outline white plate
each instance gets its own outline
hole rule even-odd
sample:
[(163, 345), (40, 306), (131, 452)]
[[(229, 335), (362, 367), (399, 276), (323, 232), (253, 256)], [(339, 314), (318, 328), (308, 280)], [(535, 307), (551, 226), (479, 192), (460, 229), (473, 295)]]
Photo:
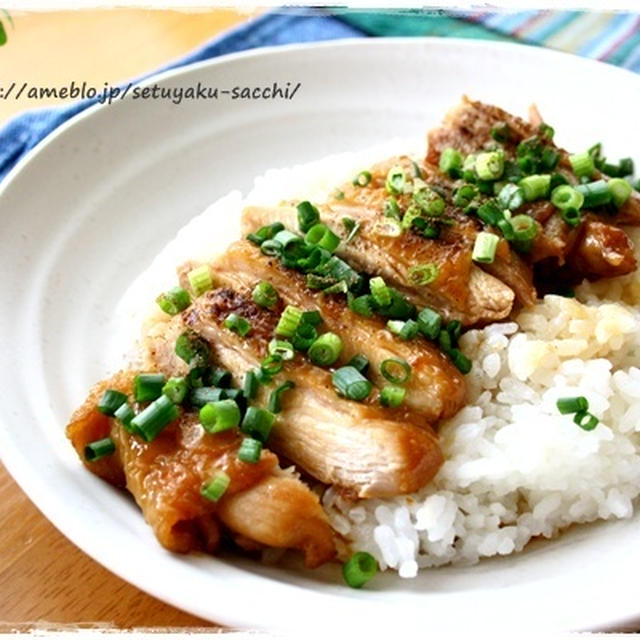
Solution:
[(249, 189), (252, 177), (270, 167), (307, 161), (329, 153), (363, 147), (392, 136), (422, 136), (464, 92), (522, 114), (534, 100), (547, 121), (556, 126), (558, 143), (578, 150), (601, 138), (611, 158), (637, 153), (640, 147), (637, 113), (640, 78), (616, 68), (541, 49), (495, 43), (431, 39), (352, 41), (257, 51), (200, 64), (158, 77), (162, 86), (249, 86), (300, 81), (304, 84), (292, 101), (192, 101), (177, 106), (165, 101), (124, 101), (107, 108), (92, 108), (66, 124), (22, 161), (4, 184), (0, 199), (0, 254), (2, 315), (0, 321), (2, 422), (0, 440), (3, 461), (24, 490), (50, 520), (79, 547), (116, 574), (161, 599), (201, 617), (224, 624), (275, 629), (315, 629), (350, 622), (380, 629), (495, 629), (511, 625), (534, 629), (592, 629), (628, 623), (640, 614), (637, 595), (638, 519), (578, 528), (555, 541), (534, 546), (519, 555), (482, 562), (476, 567), (429, 570), (412, 582), (384, 575), (366, 590), (354, 591), (343, 586), (335, 566), (312, 572), (261, 566), (248, 560), (174, 556), (160, 548), (132, 502), (85, 471), (64, 436), (64, 423), (92, 383), (107, 373), (105, 346), (113, 330), (112, 310), (129, 283), (187, 220), (232, 188)]

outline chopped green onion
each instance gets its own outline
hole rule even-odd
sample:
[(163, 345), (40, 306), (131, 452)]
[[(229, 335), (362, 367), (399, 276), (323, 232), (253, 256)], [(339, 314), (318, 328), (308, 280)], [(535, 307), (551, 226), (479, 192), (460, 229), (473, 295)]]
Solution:
[(254, 464), (259, 461), (262, 449), (262, 443), (255, 439), (248, 437), (243, 439), (238, 451), (237, 456), (240, 460), (247, 463)]
[(281, 372), (283, 368), (283, 359), (280, 355), (272, 354), (263, 359), (260, 365), (260, 370), (264, 377), (269, 379)]
[(258, 377), (254, 371), (248, 371), (245, 375), (243, 387), (243, 393), (244, 397), (248, 400), (254, 399), (256, 397), (259, 385)]
[(387, 323), (387, 327), (390, 332), (396, 335), (400, 333), (404, 325), (404, 321), (400, 320), (389, 320)]
[(419, 286), (431, 284), (436, 280), (439, 274), (439, 268), (437, 264), (433, 263), (425, 263), (427, 264), (415, 265), (409, 269), (408, 273), (411, 284)]
[(318, 337), (308, 349), (307, 354), (312, 363), (319, 366), (330, 366), (339, 358), (343, 345), (341, 338), (335, 333), (329, 332)]
[(598, 418), (586, 411), (581, 412), (577, 412), (574, 416), (573, 421), (582, 429), (586, 431), (591, 431), (596, 428), (599, 423)]
[(367, 186), (371, 182), (372, 176), (370, 172), (366, 170), (363, 170), (355, 176), (352, 182), (353, 186), (363, 187)]
[(277, 303), (279, 299), (279, 296), (275, 288), (268, 281), (260, 281), (253, 290), (252, 295), (253, 301), (260, 306), (268, 308), (273, 308)]
[(476, 175), (482, 180), (496, 180), (500, 178), (504, 171), (504, 153), (500, 151), (492, 151), (478, 154), (475, 165)]
[(177, 406), (165, 395), (161, 395), (131, 420), (131, 427), (141, 434), (147, 442), (151, 442), (165, 427), (178, 418), (180, 414)]
[(362, 375), (366, 375), (366, 371), (367, 372), (370, 365), (368, 358), (362, 354), (356, 354), (347, 364), (347, 366), (351, 366), (358, 370)]
[(230, 313), (227, 317), (224, 322), (224, 326), (233, 332), (243, 337), (245, 337), (251, 330), (251, 326), (250, 322), (243, 317), (235, 313)]
[(181, 404), (185, 399), (188, 389), (188, 383), (186, 377), (171, 377), (162, 388), (162, 393), (168, 397), (175, 404)]
[(294, 349), (300, 351), (306, 351), (311, 346), (318, 336), (318, 333), (316, 329), (312, 324), (301, 322), (291, 339), (291, 343)]
[(380, 395), (380, 402), (383, 406), (395, 408), (401, 405), (404, 400), (406, 393), (406, 389), (393, 385), (385, 385), (382, 389)]
[(475, 182), (477, 178), (475, 171), (475, 167), (477, 156), (476, 154), (470, 154), (465, 157), (463, 164), (462, 171), (462, 175), (463, 179), (469, 182)]
[(594, 160), (588, 150), (581, 153), (570, 155), (569, 158), (574, 174), (578, 177), (583, 177), (590, 178), (593, 174), (595, 170)]
[(272, 427), (275, 421), (275, 414), (269, 411), (251, 405), (247, 410), (240, 426), (241, 431), (261, 442), (264, 443), (268, 440)]
[(290, 341), (279, 340), (274, 338), (269, 342), (268, 347), (268, 351), (270, 355), (278, 355), (285, 361), (293, 359), (294, 355), (295, 355), (293, 346)]
[(320, 215), (318, 209), (308, 201), (302, 201), (297, 206), (297, 215), (299, 228), (302, 233), (305, 233), (320, 221)]
[(422, 176), (422, 172), (418, 164), (413, 160), (411, 160), (413, 169), (414, 177), (421, 178)]
[(555, 187), (551, 194), (551, 201), (553, 205), (562, 211), (569, 209), (575, 209), (579, 210), (583, 205), (584, 201), (584, 197), (582, 193), (568, 184)]
[(281, 411), (281, 395), (288, 390), (293, 389), (295, 385), (292, 381), (286, 381), (271, 392), (269, 399), (268, 405), (268, 409), (271, 413), (276, 414)]
[(418, 322), (419, 328), (423, 335), (431, 340), (435, 340), (438, 336), (440, 332), (442, 324), (442, 317), (433, 309), (426, 307), (418, 314)]
[(472, 260), (476, 262), (485, 263), (491, 263), (494, 261), (495, 255), (499, 240), (498, 236), (492, 233), (486, 232), (480, 232), (476, 237), (472, 254)]
[(111, 437), (107, 437), (87, 444), (84, 449), (84, 456), (87, 461), (92, 462), (109, 455), (113, 454), (115, 451), (115, 444)]
[(198, 365), (204, 365), (208, 363), (210, 359), (210, 349), (206, 341), (191, 332), (187, 331), (182, 334), (176, 339), (175, 348), (175, 354), (188, 364), (193, 366)]
[(591, 182), (584, 184), (578, 185), (574, 188), (584, 196), (583, 208), (589, 209), (608, 204), (612, 199), (612, 193), (606, 180), (599, 180), (597, 181)]
[(386, 217), (392, 218), (400, 221), (400, 209), (397, 200), (392, 196), (391, 196), (385, 200), (383, 207), (383, 215)]
[(127, 401), (127, 395), (119, 391), (112, 389), (106, 389), (102, 395), (97, 407), (100, 413), (110, 416), (114, 416), (117, 409)]
[(348, 287), (345, 281), (339, 281), (328, 287), (322, 290), (322, 294), (339, 294), (348, 292)]
[(436, 217), (442, 215), (445, 209), (445, 201), (436, 191), (427, 185), (421, 180), (415, 178), (414, 183), (413, 200), (418, 207), (428, 216), (432, 216)]
[(240, 409), (235, 401), (230, 399), (218, 400), (220, 401), (205, 404), (199, 411), (199, 416), (200, 422), (206, 431), (213, 434), (228, 430), (236, 427), (240, 423), (241, 415)]
[(498, 142), (505, 143), (509, 138), (510, 132), (509, 125), (505, 122), (499, 122), (492, 126), (490, 134), (492, 138)]
[(513, 183), (508, 183), (502, 187), (498, 194), (497, 199), (500, 206), (511, 211), (517, 210), (524, 202), (524, 197), (523, 190), (517, 185)]
[(403, 232), (403, 228), (400, 222), (392, 218), (377, 219), (373, 226), (373, 233), (385, 237), (397, 237), (401, 236)]
[(213, 477), (211, 481), (202, 487), (201, 491), (201, 495), (212, 502), (217, 502), (226, 492), (230, 484), (230, 477), (223, 471), (218, 471)]
[(189, 398), (189, 402), (192, 407), (200, 408), (209, 403), (217, 402), (224, 399), (225, 390), (217, 387), (205, 386), (207, 387), (198, 387), (191, 390)]
[(393, 195), (400, 195), (404, 193), (406, 182), (406, 176), (402, 167), (396, 165), (390, 169), (387, 175), (385, 185), (387, 191)]
[(288, 305), (282, 313), (275, 329), (275, 334), (287, 338), (291, 338), (300, 324), (303, 312), (298, 308), (291, 305)]
[(462, 326), (461, 322), (457, 320), (452, 321), (448, 322), (445, 328), (446, 332), (451, 336), (452, 341), (456, 344), (460, 337), (462, 332)]
[(557, 186), (566, 185), (570, 184), (565, 176), (561, 173), (555, 173), (551, 174), (550, 183), (550, 191), (553, 192)]
[(634, 163), (632, 158), (628, 157), (620, 160), (619, 165), (618, 177), (624, 177), (632, 175), (634, 172)]
[(232, 376), (231, 372), (225, 369), (216, 367), (210, 370), (208, 374), (208, 383), (214, 386), (221, 387), (229, 387), (232, 382)]
[(402, 228), (406, 230), (411, 228), (415, 220), (419, 219), (423, 213), (419, 207), (415, 205), (410, 205), (406, 210), (403, 216), (401, 223)]
[(332, 253), (333, 253), (340, 243), (340, 238), (329, 229), (325, 224), (319, 223), (310, 228), (305, 235), (305, 242), (311, 245), (320, 247)]
[(264, 255), (271, 256), (280, 256), (283, 248), (280, 242), (273, 239), (266, 240), (260, 245), (261, 251)]
[(342, 220), (343, 225), (344, 225), (348, 235), (345, 239), (345, 244), (349, 244), (354, 238), (357, 234), (361, 227), (361, 223), (353, 219), (345, 216)]
[(213, 282), (211, 276), (210, 270), (208, 265), (202, 265), (191, 270), (187, 275), (189, 283), (195, 297), (198, 297), (207, 291), (213, 289)]
[(570, 208), (562, 211), (561, 216), (564, 222), (571, 227), (575, 228), (580, 224), (581, 220), (581, 213), (579, 209)]
[(442, 151), (439, 161), (439, 167), (442, 172), (447, 174), (451, 178), (455, 179), (461, 176), (463, 161), (462, 154), (457, 150), (453, 148), (447, 148)]
[(373, 556), (367, 552), (357, 552), (342, 566), (343, 577), (347, 585), (353, 588), (360, 588), (368, 581), (376, 575), (378, 568), (377, 562)]
[(369, 283), (371, 294), (375, 302), (378, 306), (385, 307), (391, 303), (391, 294), (389, 289), (385, 283), (384, 279), (378, 276), (371, 279)]
[(513, 242), (520, 251), (530, 251), (532, 240), (538, 235), (538, 224), (530, 215), (520, 214), (512, 217), (509, 221), (514, 235)]
[(334, 282), (341, 281), (345, 281), (349, 289), (361, 284), (362, 278), (352, 267), (337, 256), (331, 256), (327, 261), (318, 266), (315, 271), (318, 275), (332, 278)]
[(615, 207), (619, 208), (628, 200), (631, 195), (632, 189), (631, 185), (623, 178), (611, 178), (608, 183), (611, 194), (612, 201)]
[(369, 396), (372, 390), (372, 385), (354, 366), (345, 366), (336, 370), (332, 375), (332, 382), (339, 394), (349, 399), (359, 401), (363, 400)]
[(503, 213), (495, 202), (490, 200), (482, 204), (477, 211), (477, 216), (486, 224), (492, 226), (497, 226), (498, 222), (503, 218)]
[(557, 165), (559, 161), (560, 157), (559, 152), (551, 147), (545, 147), (542, 152), (540, 160), (540, 166), (542, 170), (549, 171), (553, 170)]
[(313, 310), (311, 311), (304, 311), (301, 316), (300, 323), (302, 325), (307, 324), (316, 327), (322, 324), (323, 320), (322, 316), (318, 310)]
[(462, 353), (458, 348), (452, 348), (448, 350), (447, 354), (454, 364), (458, 369), (461, 373), (465, 375), (471, 371), (472, 365), (472, 361)]
[(566, 397), (560, 398), (556, 401), (556, 405), (559, 412), (563, 415), (589, 411), (589, 404), (587, 398), (583, 396), (577, 397)]
[(418, 335), (419, 331), (419, 326), (418, 322), (412, 319), (407, 319), (403, 324), (398, 333), (398, 337), (404, 340), (412, 340)]
[(113, 416), (121, 422), (127, 431), (127, 432), (132, 433), (133, 431), (131, 428), (131, 420), (135, 417), (135, 413), (127, 402), (124, 402), (115, 412)]
[(380, 306), (376, 304), (375, 300), (371, 297), (372, 304), (378, 314), (388, 318), (404, 320), (414, 316), (416, 311), (415, 306), (408, 301), (405, 296), (389, 286), (389, 291), (391, 295), (391, 303), (386, 306)]
[(550, 141), (553, 139), (555, 132), (554, 128), (546, 123), (542, 122), (538, 128), (538, 132), (542, 138)]
[(280, 222), (276, 222), (269, 225), (264, 226), (254, 233), (247, 235), (247, 239), (260, 246), (267, 240), (271, 240), (277, 233), (284, 229), (284, 225)]
[(348, 303), (349, 308), (356, 313), (357, 313), (366, 317), (372, 317), (373, 313), (372, 307), (373, 301), (373, 297), (370, 295), (364, 295), (351, 299)]
[(543, 198), (548, 195), (550, 187), (550, 175), (546, 174), (540, 175), (529, 175), (519, 181), (518, 185), (522, 190), (524, 199), (527, 201), (531, 201)]
[(166, 292), (159, 295), (156, 299), (156, 301), (161, 310), (170, 315), (175, 315), (188, 307), (191, 303), (191, 299), (187, 290), (179, 286), (176, 286)]
[(465, 184), (455, 190), (453, 198), (453, 204), (458, 207), (465, 209), (471, 204), (478, 194), (477, 188), (470, 184)]
[(155, 400), (162, 394), (162, 390), (165, 384), (166, 380), (164, 375), (160, 373), (145, 373), (134, 376), (133, 384), (134, 398), (137, 402), (142, 402)]
[(380, 370), (382, 374), (387, 380), (393, 384), (404, 384), (411, 378), (411, 367), (405, 360), (397, 358), (390, 358), (385, 360), (381, 363)]

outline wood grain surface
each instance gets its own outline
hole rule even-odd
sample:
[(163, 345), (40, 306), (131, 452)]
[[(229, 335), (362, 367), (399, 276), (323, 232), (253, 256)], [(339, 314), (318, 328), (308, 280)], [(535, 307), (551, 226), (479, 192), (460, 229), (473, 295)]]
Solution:
[[(0, 503), (2, 507), (2, 525), (0, 529), (0, 632), (63, 625), (124, 629), (137, 628), (217, 628), (212, 625), (154, 599), (118, 578), (92, 560), (60, 534), (40, 513), (0, 464)], [(75, 80), (99, 85), (124, 81), (181, 56), (221, 31), (248, 18), (247, 11), (217, 9), (194, 13), (167, 11), (117, 9), (68, 12), (13, 14), (14, 28), (8, 27), (8, 43), (0, 49), (0, 80), (2, 84), (13, 80), (51, 86)], [(29, 108), (48, 106), (60, 100), (32, 101), (24, 99), (19, 101), (0, 101), (0, 126), (12, 115)]]

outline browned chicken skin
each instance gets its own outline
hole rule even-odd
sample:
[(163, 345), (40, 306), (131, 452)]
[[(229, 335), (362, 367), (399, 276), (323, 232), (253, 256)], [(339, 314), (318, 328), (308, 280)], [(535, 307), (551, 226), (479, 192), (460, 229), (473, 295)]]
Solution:
[[(334, 558), (335, 552), (331, 529), (316, 495), (298, 479), (280, 472), (276, 456), (264, 448), (257, 464), (245, 464), (236, 457), (241, 438), (237, 430), (211, 435), (203, 430), (194, 414), (184, 414), (166, 428), (150, 443), (128, 434), (119, 422), (98, 412), (95, 406), (106, 387), (130, 392), (133, 372), (124, 372), (96, 386), (85, 403), (74, 414), (67, 429), (68, 437), (87, 468), (115, 486), (126, 487), (135, 499), (160, 542), (169, 550), (182, 553), (199, 549), (214, 553), (219, 545), (223, 529), (261, 545), (303, 550), (308, 565), (313, 567)], [(228, 490), (217, 504), (200, 495), (201, 487), (219, 470), (226, 472), (232, 480)], [(84, 460), (84, 448), (88, 443), (111, 435), (116, 445), (116, 454), (91, 462)], [(242, 518), (250, 504), (252, 511), (251, 518)], [(297, 521), (304, 522), (294, 531), (290, 525)]]

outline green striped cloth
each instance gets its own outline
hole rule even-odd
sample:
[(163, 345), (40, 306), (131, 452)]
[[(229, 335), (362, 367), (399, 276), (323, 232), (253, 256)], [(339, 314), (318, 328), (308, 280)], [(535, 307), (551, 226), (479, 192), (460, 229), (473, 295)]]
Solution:
[(548, 47), (608, 62), (640, 73), (640, 13), (601, 11), (557, 11), (547, 10), (486, 12), (470, 11), (390, 10), (373, 11), (349, 9), (343, 11), (333, 10), (335, 16), (373, 36), (441, 36), (516, 41)]

